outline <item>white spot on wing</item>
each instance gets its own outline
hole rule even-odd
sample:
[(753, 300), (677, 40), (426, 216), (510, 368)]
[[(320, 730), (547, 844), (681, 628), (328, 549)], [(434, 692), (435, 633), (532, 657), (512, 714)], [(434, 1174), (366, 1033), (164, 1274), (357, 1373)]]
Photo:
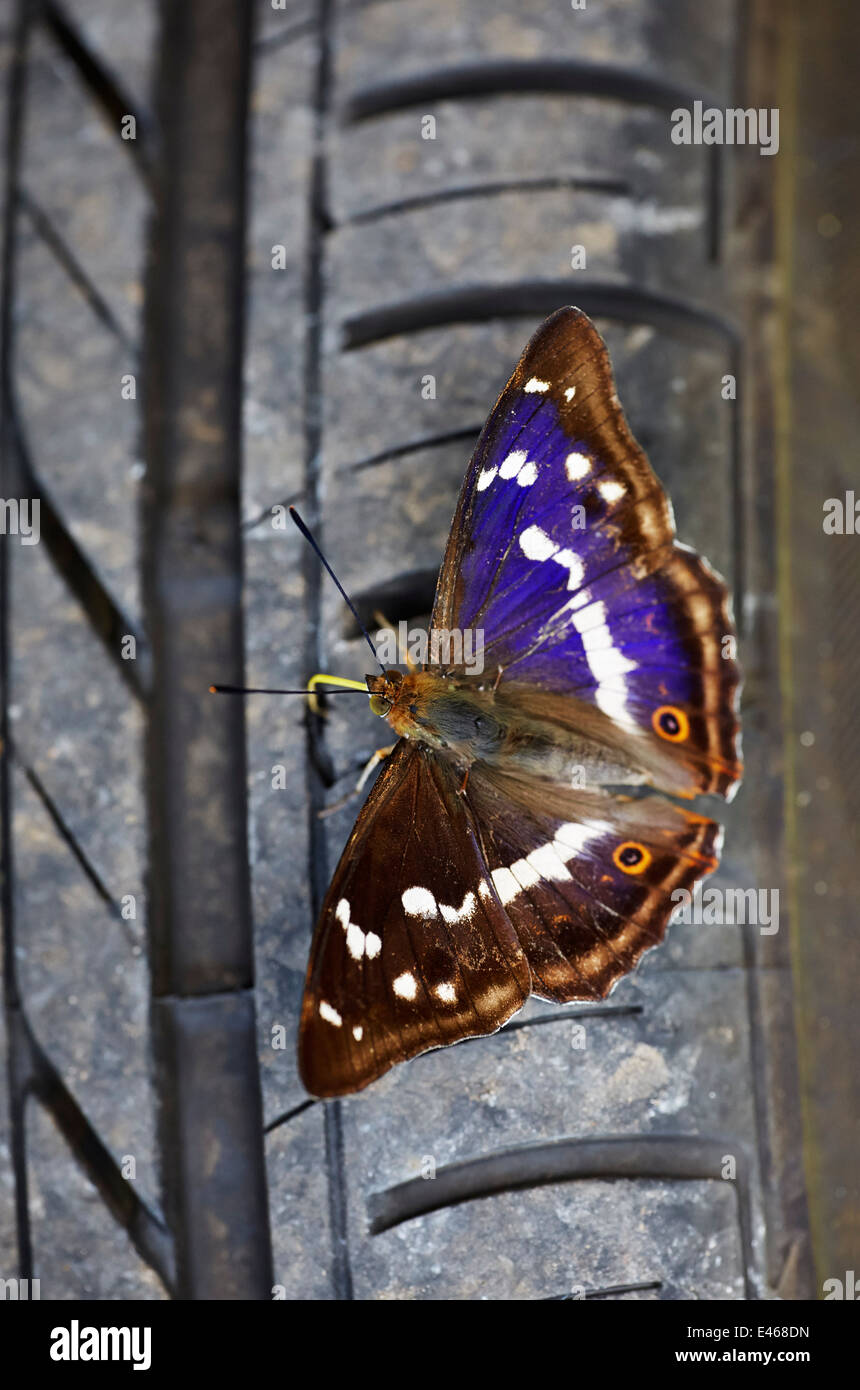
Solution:
[(550, 843), (539, 847), (527, 856), (528, 863), (537, 871), (542, 879), (561, 881), (570, 880), (571, 876), (553, 843)]
[(509, 453), (502, 463), (499, 470), (500, 477), (507, 479), (515, 477), (526, 462), (527, 458), (527, 452), (522, 450), (516, 450)]
[(561, 824), (556, 830), (554, 839), (532, 850), (525, 859), (519, 859), (509, 867), (501, 866), (492, 871), (493, 881), (502, 903), (507, 905), (521, 892), (543, 881), (566, 881), (572, 878), (565, 865), (579, 854), (589, 842), (607, 832), (608, 828), (603, 822), (586, 825), (571, 822)]
[(516, 479), (518, 485), (522, 487), (530, 486), (537, 480), (537, 468), (534, 462), (528, 460), (526, 450), (514, 450), (506, 456), (501, 465), (483, 469), (478, 478), (477, 490), (482, 491), (489, 487), (497, 475), (504, 480)]
[(356, 1041), (360, 1042), (363, 1036), (363, 1027), (360, 1025), (355, 1025), (352, 1030), (353, 1036)]
[(374, 959), (379, 953), (381, 949), (381, 939), (372, 932), (365, 933), (358, 924), (351, 921), (351, 909), (348, 900), (342, 899), (338, 902), (335, 912), (336, 919), (341, 923), (345, 932), (347, 949), (352, 959), (359, 962), (365, 954), (370, 959)]
[(576, 391), (576, 387), (575, 385), (565, 389), (564, 394), (565, 399), (568, 403), (572, 400), (575, 395)]
[(438, 903), (435, 897), (428, 889), (418, 886), (413, 886), (404, 891), (401, 898), (403, 907), (409, 915), (427, 920), (434, 920), (439, 913), (449, 925), (472, 918), (477, 908), (477, 900), (473, 892), (467, 891), (460, 907), (450, 906), (443, 903)]
[(365, 935), (361, 928), (354, 923), (350, 923), (346, 931), (346, 942), (348, 951), (351, 957), (355, 960), (361, 960), (364, 953), (365, 943)]
[[(601, 601), (592, 601), (589, 590), (583, 589), (575, 598), (569, 601), (567, 608), (572, 611), (577, 611), (577, 617), (569, 620), (575, 624), (577, 631), (581, 634), (592, 627), (603, 627), (605, 623), (605, 608)], [(586, 602), (580, 602), (584, 598)]]
[(413, 1000), (416, 996), (417, 988), (415, 979), (411, 972), (404, 972), (393, 981), (393, 989), (395, 994), (399, 997), (408, 1000)]
[(428, 889), (418, 886), (413, 886), (404, 891), (401, 898), (402, 904), (407, 914), (426, 919), (436, 918), (437, 913), (437, 903), (434, 895)]
[(473, 892), (467, 892), (459, 909), (440, 903), (439, 909), (445, 922), (451, 925), (464, 920), (471, 920), (477, 908), (477, 901)]
[(339, 1012), (325, 1001), (321, 1001), (319, 1007), (319, 1014), (322, 1019), (336, 1027), (342, 1027), (342, 1019)]
[(612, 503), (617, 501), (625, 495), (625, 489), (622, 484), (615, 480), (607, 480), (598, 484), (598, 489), (605, 501)]
[(501, 902), (507, 905), (521, 890), (521, 886), (508, 867), (500, 867), (492, 871), (492, 879)]
[[(628, 659), (613, 645), (611, 633), (606, 620), (606, 608), (602, 601), (597, 601), (584, 609), (573, 612), (571, 621), (581, 637), (588, 666), (597, 684), (594, 699), (599, 708), (609, 716), (627, 721), (625, 697), (626, 693), (626, 683), (623, 678), (626, 673), (636, 669), (636, 664)], [(605, 684), (611, 680), (611, 687)]]
[(567, 568), (569, 572), (569, 576), (567, 586), (568, 590), (574, 590), (578, 588), (584, 577), (584, 568), (580, 557), (568, 549), (559, 549), (552, 557), (555, 562)]
[(445, 1003), (454, 1003), (456, 1000), (456, 992), (453, 985), (449, 982), (444, 982), (434, 987), (434, 992), (439, 999)]
[(535, 867), (526, 859), (520, 859), (510, 866), (511, 873), (517, 881), (521, 888), (528, 889), (541, 881), (541, 875)]
[(519, 546), (528, 559), (542, 561), (547, 559), (554, 554), (556, 547), (554, 543), (540, 527), (533, 525), (522, 532), (519, 538)]
[(537, 469), (534, 461), (528, 461), (520, 470), (516, 479), (518, 486), (523, 487), (531, 486), (537, 480)]
[(581, 852), (591, 840), (598, 837), (608, 829), (604, 822), (587, 826), (576, 822), (562, 823), (556, 830), (554, 843), (562, 859), (567, 862)]
[(565, 469), (569, 480), (574, 481), (585, 477), (591, 469), (591, 460), (587, 455), (580, 452), (571, 452), (565, 460)]
[(584, 575), (582, 560), (572, 550), (559, 548), (539, 526), (532, 525), (522, 532), (519, 538), (520, 547), (527, 558), (539, 562), (551, 559), (568, 570), (567, 589), (576, 590), (582, 582)]
[(526, 383), (523, 388), (526, 393), (544, 393), (549, 390), (550, 383), (536, 377), (531, 377)]

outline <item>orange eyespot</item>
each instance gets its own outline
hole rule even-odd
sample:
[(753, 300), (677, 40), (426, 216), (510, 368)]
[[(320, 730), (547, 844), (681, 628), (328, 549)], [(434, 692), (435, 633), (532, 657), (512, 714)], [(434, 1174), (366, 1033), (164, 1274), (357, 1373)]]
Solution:
[(617, 846), (613, 854), (613, 861), (617, 868), (626, 874), (637, 875), (643, 873), (652, 861), (652, 854), (644, 845), (630, 840)]
[(688, 717), (683, 710), (675, 706), (665, 705), (655, 710), (652, 716), (652, 727), (660, 737), (673, 742), (682, 742), (688, 738), (690, 730)]

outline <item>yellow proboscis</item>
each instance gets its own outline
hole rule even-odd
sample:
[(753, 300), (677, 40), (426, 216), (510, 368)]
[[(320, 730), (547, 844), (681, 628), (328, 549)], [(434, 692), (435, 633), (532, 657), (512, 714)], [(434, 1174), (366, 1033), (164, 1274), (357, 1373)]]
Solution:
[(342, 678), (322, 673), (317, 673), (308, 680), (308, 703), (311, 710), (315, 715), (321, 713), (315, 691), (317, 685), (330, 685), (336, 687), (360, 690), (368, 694), (366, 682), (347, 678)]

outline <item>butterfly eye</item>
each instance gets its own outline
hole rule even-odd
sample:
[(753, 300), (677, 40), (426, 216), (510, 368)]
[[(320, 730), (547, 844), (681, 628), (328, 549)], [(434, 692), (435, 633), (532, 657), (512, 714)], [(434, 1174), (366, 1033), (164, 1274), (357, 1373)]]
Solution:
[(639, 874), (645, 871), (652, 860), (652, 856), (645, 846), (636, 842), (628, 841), (617, 846), (613, 854), (613, 862), (623, 872), (629, 874)]
[(370, 710), (376, 715), (381, 717), (387, 715), (391, 708), (391, 702), (383, 696), (374, 693), (370, 698)]
[(689, 734), (689, 721), (685, 712), (675, 706), (660, 706), (652, 715), (652, 725), (656, 733), (661, 737), (670, 741), (677, 742), (685, 741)]

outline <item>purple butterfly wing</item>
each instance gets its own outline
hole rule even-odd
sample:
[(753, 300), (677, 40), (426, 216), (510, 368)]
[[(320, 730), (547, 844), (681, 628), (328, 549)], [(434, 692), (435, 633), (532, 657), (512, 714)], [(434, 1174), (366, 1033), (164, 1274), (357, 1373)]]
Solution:
[(663, 772), (657, 783), (684, 795), (710, 791), (730, 796), (740, 776), (736, 695), (739, 679), (727, 591), (720, 577), (696, 554), (676, 542), (670, 503), (628, 426), (617, 398), (607, 352), (592, 322), (576, 308), (564, 308), (549, 318), (532, 338), (484, 428), (464, 482), (438, 586), (433, 627), (483, 630), (486, 669), (502, 669), (504, 678), (591, 702), (618, 728), (659, 748)]

